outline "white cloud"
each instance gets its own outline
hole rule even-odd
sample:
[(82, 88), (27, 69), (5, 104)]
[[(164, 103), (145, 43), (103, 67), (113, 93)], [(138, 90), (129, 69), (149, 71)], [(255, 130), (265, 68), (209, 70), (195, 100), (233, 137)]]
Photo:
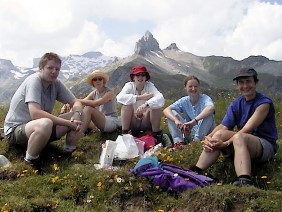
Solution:
[(98, 0), (51, 0), (47, 1), (39, 0), (0, 0), (0, 58), (9, 59), (16, 65), (25, 66), (31, 66), (33, 58), (42, 56), (45, 52), (53, 51), (65, 56), (71, 54), (82, 54), (88, 51), (101, 51), (104, 55), (124, 57), (133, 54), (135, 44), (144, 34), (147, 30), (151, 31), (159, 43), (161, 48), (165, 48), (172, 43), (176, 43), (180, 49), (200, 56), (215, 55), (230, 56), (236, 59), (242, 59), (251, 55), (263, 55), (271, 59), (282, 60), (282, 54), (280, 50), (282, 46), (282, 32), (280, 23), (282, 19), (282, 5), (281, 0), (270, 3), (262, 0), (218, 0), (210, 1), (188, 0), (106, 0), (102, 1)]

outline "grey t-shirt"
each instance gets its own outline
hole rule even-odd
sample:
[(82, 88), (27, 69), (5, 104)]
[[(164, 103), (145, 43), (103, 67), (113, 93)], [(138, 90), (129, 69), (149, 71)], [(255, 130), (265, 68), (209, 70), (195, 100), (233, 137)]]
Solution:
[(63, 103), (71, 103), (75, 100), (75, 96), (71, 92), (58, 78), (55, 82), (46, 89), (43, 87), (41, 77), (40, 79), (39, 73), (34, 73), (25, 79), (15, 93), (11, 100), (10, 107), (4, 122), (4, 131), (5, 135), (7, 135), (14, 130), (13, 129), (19, 125), (24, 124), (32, 120), (29, 111), (27, 103), (32, 102), (37, 103), (41, 105), (41, 109), (51, 114), (56, 100)]

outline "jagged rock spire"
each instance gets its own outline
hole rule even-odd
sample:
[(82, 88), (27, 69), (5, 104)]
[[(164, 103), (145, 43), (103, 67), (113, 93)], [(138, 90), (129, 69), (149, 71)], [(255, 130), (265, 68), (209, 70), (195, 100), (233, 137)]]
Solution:
[(177, 43), (173, 43), (171, 44), (166, 48), (164, 49), (167, 50), (179, 50), (179, 49), (176, 44)]
[(135, 50), (135, 54), (145, 55), (147, 52), (154, 51), (161, 51), (160, 47), (159, 49), (159, 44), (155, 38), (153, 36), (151, 32), (147, 31), (146, 31), (145, 35), (137, 42), (136, 43)]

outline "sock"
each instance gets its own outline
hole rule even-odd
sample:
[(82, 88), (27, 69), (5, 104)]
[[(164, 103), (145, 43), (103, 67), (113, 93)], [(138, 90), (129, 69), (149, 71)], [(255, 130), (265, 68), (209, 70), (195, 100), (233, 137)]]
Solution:
[(243, 178), (245, 178), (251, 180), (251, 176), (247, 175), (241, 175), (237, 177), (238, 179)]
[(76, 148), (76, 146), (70, 145), (65, 145), (64, 150), (66, 152), (71, 152), (75, 150)]
[(40, 155), (34, 156), (30, 155), (26, 150), (26, 154), (25, 159), (30, 160), (34, 160), (40, 157), (38, 156)]
[(202, 174), (203, 170), (195, 165), (194, 165), (189, 168), (190, 170), (199, 174)]

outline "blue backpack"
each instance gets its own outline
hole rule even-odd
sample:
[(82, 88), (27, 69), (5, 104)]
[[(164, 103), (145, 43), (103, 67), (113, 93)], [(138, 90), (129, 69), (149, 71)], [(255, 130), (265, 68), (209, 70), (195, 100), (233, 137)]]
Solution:
[(151, 157), (145, 158), (139, 160), (139, 161), (131, 172), (137, 176), (147, 177), (150, 181), (153, 184), (160, 187), (162, 189), (167, 191), (178, 192), (180, 193), (185, 191), (188, 189), (193, 189), (201, 187), (209, 186), (213, 180), (206, 176), (198, 174), (188, 169), (183, 168), (172, 164), (164, 163), (158, 161), (157, 157)]

